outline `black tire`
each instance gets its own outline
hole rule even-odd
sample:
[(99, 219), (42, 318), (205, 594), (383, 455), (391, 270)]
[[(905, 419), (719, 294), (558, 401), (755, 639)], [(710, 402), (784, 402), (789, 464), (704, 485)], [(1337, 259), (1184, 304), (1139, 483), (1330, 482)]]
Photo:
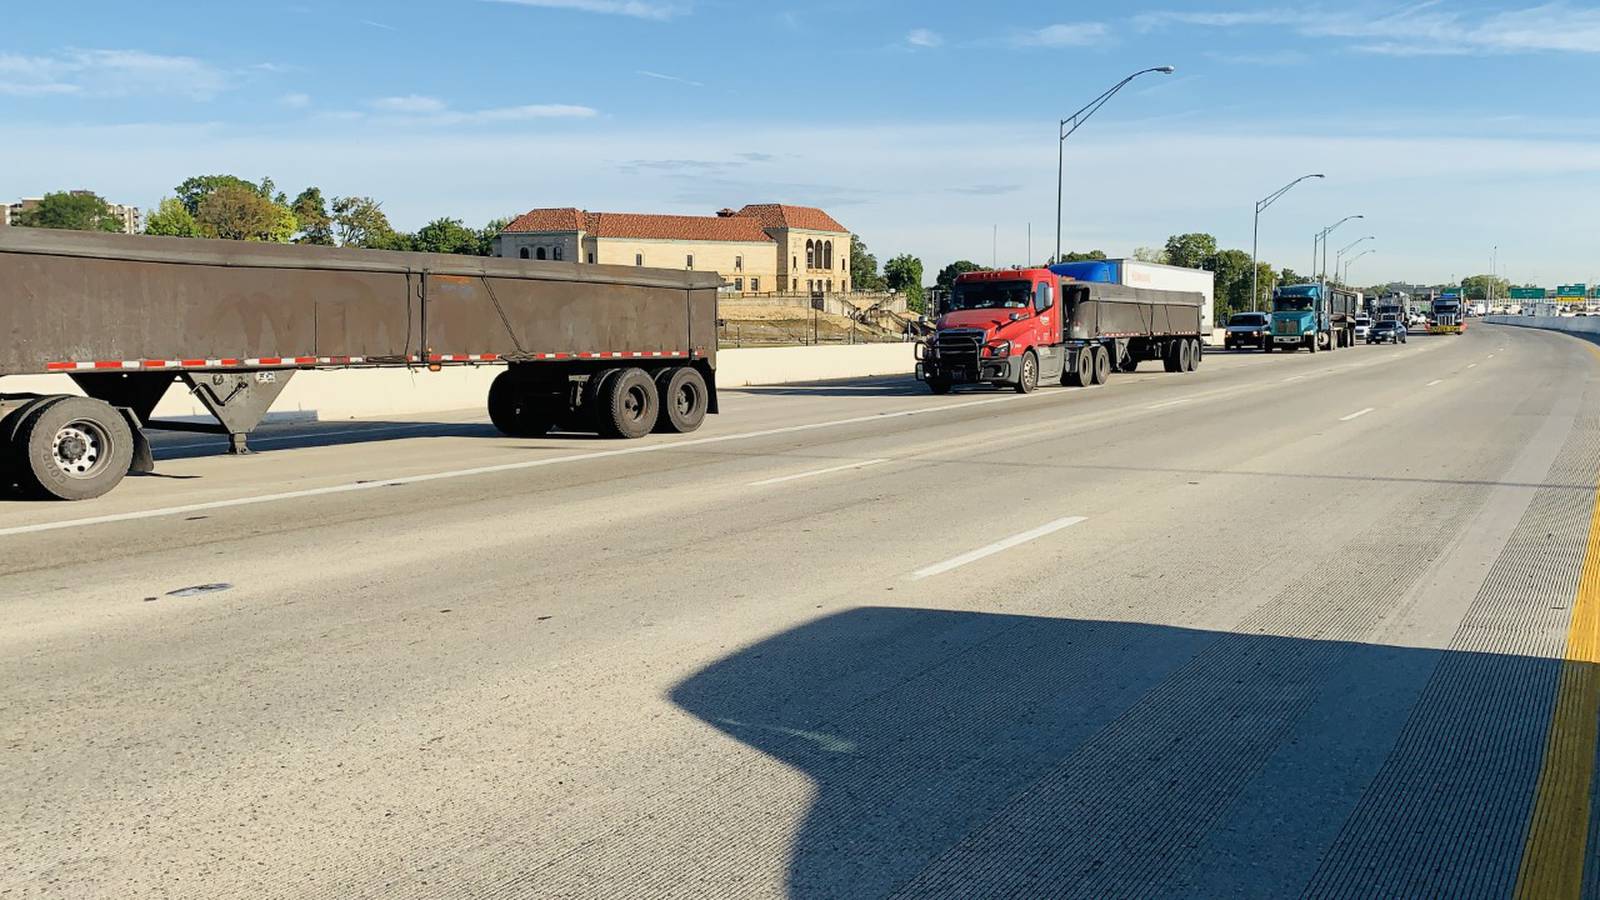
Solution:
[(65, 399), (71, 395), (57, 395), (36, 398), (25, 403), (0, 420), (0, 488), (15, 482), (26, 492), (33, 481), (31, 477), (24, 474), (25, 460), (24, 445), (19, 436), (25, 424), (48, 406)]
[(1304, 345), (1312, 354), (1318, 353), (1318, 341), (1315, 335), (1310, 342)]
[(1192, 349), (1189, 340), (1181, 339), (1177, 343), (1177, 347), (1175, 371), (1181, 373), (1191, 371)]
[(1191, 342), (1190, 362), (1188, 371), (1192, 372), (1196, 370), (1202, 361), (1204, 354), (1204, 343), (1198, 339), (1193, 339)]
[(1093, 358), (1091, 348), (1081, 348), (1076, 354), (1074, 367), (1068, 372), (1064, 366), (1063, 376), (1065, 385), (1076, 387), (1086, 387), (1093, 383)]
[(491, 384), (487, 402), (489, 415), (494, 426), (506, 436), (521, 438), (544, 436), (554, 427), (557, 411), (554, 395), (540, 393), (515, 373), (509, 370), (499, 374)]
[(1092, 379), (1094, 384), (1103, 385), (1109, 380), (1111, 365), (1108, 350), (1103, 346), (1094, 347)]
[(1181, 371), (1180, 362), (1180, 341), (1169, 341), (1164, 349), (1163, 356), (1163, 367), (1165, 372), (1172, 373)]
[(19, 454), (18, 477), (24, 489), (37, 495), (65, 500), (85, 500), (100, 496), (111, 490), (126, 476), (133, 461), (134, 443), (132, 432), (122, 414), (105, 402), (85, 397), (70, 396), (37, 406), (16, 433), (15, 447)]
[(705, 381), (699, 371), (691, 367), (684, 366), (661, 370), (655, 376), (660, 408), (654, 431), (665, 433), (689, 433), (698, 429), (704, 421), (709, 403), (709, 395)]
[(1270, 339), (1262, 343), (1261, 350), (1265, 353), (1271, 353), (1273, 350), (1273, 344)]
[(642, 369), (628, 367), (605, 379), (599, 400), (598, 413), (600, 433), (606, 437), (632, 439), (644, 437), (654, 428), (659, 412), (660, 403), (655, 381)]
[(943, 378), (929, 377), (925, 381), (931, 392), (936, 395), (945, 395), (951, 392), (952, 386), (951, 382)]
[(1039, 380), (1039, 365), (1037, 355), (1030, 349), (1024, 353), (1021, 362), (1018, 382), (1014, 386), (1014, 390), (1020, 394), (1030, 394), (1037, 388)]

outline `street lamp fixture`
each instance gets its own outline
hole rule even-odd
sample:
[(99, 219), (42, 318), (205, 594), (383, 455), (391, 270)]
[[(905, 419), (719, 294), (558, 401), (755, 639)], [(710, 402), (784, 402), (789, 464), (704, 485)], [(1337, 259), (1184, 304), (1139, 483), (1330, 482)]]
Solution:
[(1295, 186), (1309, 179), (1325, 179), (1325, 174), (1308, 174), (1294, 180), (1256, 203), (1253, 231), (1252, 256), (1252, 310), (1259, 309), (1259, 266), (1258, 262), (1259, 222), (1260, 214)]
[(1064, 141), (1091, 117), (1113, 96), (1133, 80), (1145, 74), (1154, 73), (1169, 75), (1175, 73), (1175, 66), (1165, 65), (1141, 70), (1130, 75), (1108, 89), (1082, 108), (1067, 118), (1060, 120), (1058, 127), (1058, 183), (1057, 228), (1055, 252), (1055, 258), (1058, 263), (1061, 257), (1062, 207), (1064, 172)]

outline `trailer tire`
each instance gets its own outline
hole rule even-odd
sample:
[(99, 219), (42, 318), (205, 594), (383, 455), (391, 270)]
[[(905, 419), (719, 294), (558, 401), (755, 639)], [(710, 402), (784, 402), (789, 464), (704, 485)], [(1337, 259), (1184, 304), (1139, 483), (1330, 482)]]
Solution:
[(1085, 347), (1075, 354), (1075, 363), (1069, 372), (1064, 367), (1064, 384), (1075, 387), (1086, 387), (1093, 383), (1093, 360), (1090, 348)]
[(708, 406), (708, 392), (704, 379), (698, 371), (691, 367), (682, 366), (664, 369), (656, 373), (655, 380), (660, 408), (654, 430), (663, 433), (689, 433), (698, 429), (704, 421)]
[(1111, 367), (1109, 354), (1104, 346), (1099, 346), (1094, 349), (1092, 377), (1093, 383), (1099, 385), (1105, 384), (1109, 379)]
[(1187, 361), (1185, 371), (1190, 372), (1195, 371), (1200, 363), (1203, 352), (1203, 346), (1198, 339), (1191, 339), (1187, 341), (1188, 345)]
[(1020, 367), (1018, 381), (1014, 386), (1015, 391), (1020, 394), (1030, 394), (1037, 388), (1039, 380), (1039, 367), (1038, 358), (1034, 351), (1030, 349), (1024, 353)]
[(554, 399), (530, 389), (530, 385), (509, 370), (499, 374), (491, 384), (487, 401), (488, 412), (492, 423), (500, 432), (510, 437), (522, 438), (544, 436), (555, 424), (556, 413)]
[(134, 458), (134, 441), (131, 429), (122, 414), (105, 402), (85, 397), (69, 396), (38, 405), (16, 433), (14, 448), (21, 458), (17, 473), (24, 489), (39, 496), (68, 500), (85, 500), (101, 496), (115, 487), (127, 475)]
[(633, 439), (645, 436), (654, 428), (659, 414), (660, 401), (655, 382), (643, 369), (629, 368), (620, 370), (606, 378), (601, 390), (598, 409), (600, 433), (607, 437)]
[(929, 377), (925, 381), (931, 392), (936, 395), (945, 395), (951, 392), (952, 383), (946, 379), (935, 377)]

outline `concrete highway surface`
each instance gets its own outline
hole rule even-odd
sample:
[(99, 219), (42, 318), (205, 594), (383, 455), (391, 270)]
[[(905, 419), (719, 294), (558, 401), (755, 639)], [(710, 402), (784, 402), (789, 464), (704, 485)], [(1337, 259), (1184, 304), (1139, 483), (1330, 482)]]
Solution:
[(260, 432), (250, 458), (225, 458), (213, 437), (163, 437), (158, 472), (85, 504), (0, 501), (0, 897), (1268, 897), (1575, 896), (1600, 892), (1595, 770), (1600, 684), (1600, 531), (1594, 524), (1600, 457), (1600, 349), (1565, 335), (1475, 324), (1467, 334), (1312, 355), (1212, 354), (1191, 376), (1146, 369), (1100, 388), (931, 395), (909, 378), (732, 391), (701, 433), (622, 444), (578, 436), (508, 440), (474, 411), (424, 422), (333, 423)]

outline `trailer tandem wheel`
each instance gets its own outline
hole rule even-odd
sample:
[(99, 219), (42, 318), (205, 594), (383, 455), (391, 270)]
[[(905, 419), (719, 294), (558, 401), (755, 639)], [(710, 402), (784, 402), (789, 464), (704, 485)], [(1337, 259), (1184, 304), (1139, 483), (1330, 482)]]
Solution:
[(602, 387), (598, 415), (601, 434), (609, 437), (633, 439), (643, 437), (654, 428), (658, 417), (660, 401), (655, 382), (643, 369), (629, 368), (618, 371), (607, 379)]
[(1093, 383), (1093, 359), (1091, 349), (1086, 347), (1079, 350), (1075, 355), (1074, 365), (1069, 370), (1064, 367), (1063, 376), (1063, 384), (1075, 387), (1085, 387)]
[(1105, 346), (1101, 345), (1094, 348), (1092, 378), (1094, 384), (1103, 385), (1109, 380), (1111, 366), (1109, 354)]
[(553, 427), (556, 413), (553, 398), (538, 392), (531, 383), (509, 369), (496, 376), (490, 387), (487, 402), (489, 416), (497, 429), (507, 436), (520, 438), (546, 435)]
[(654, 374), (660, 407), (654, 431), (668, 433), (688, 433), (697, 430), (703, 422), (708, 406), (708, 391), (703, 377), (695, 368), (683, 366), (663, 369)]
[(65, 500), (83, 500), (101, 496), (116, 486), (128, 473), (134, 458), (135, 441), (124, 415), (103, 401), (77, 396), (61, 396), (35, 405), (16, 429), (11, 448), (20, 484), (29, 493)]

